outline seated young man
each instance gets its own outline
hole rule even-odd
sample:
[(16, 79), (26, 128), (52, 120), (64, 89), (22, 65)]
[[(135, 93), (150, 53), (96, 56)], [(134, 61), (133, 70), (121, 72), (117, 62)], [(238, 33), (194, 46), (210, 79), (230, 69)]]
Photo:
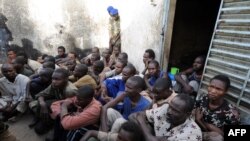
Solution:
[(169, 128), (170, 124), (166, 121), (166, 116), (167, 110), (169, 106), (170, 101), (174, 98), (177, 94), (172, 91), (171, 89), (171, 85), (170, 81), (169, 81), (164, 78), (160, 78), (158, 79), (157, 79), (154, 86), (153, 87), (152, 92), (154, 99), (154, 103), (152, 109), (151, 109), (144, 111), (135, 113), (129, 116), (129, 120), (136, 121), (134, 122), (138, 121), (136, 119), (137, 114), (141, 114), (145, 115), (147, 122), (150, 123), (149, 128), (152, 130), (150, 125), (153, 125), (154, 129), (154, 132), (156, 136), (164, 136), (166, 132), (166, 128)]
[(13, 65), (11, 64), (3, 64), (1, 70), (4, 77), (0, 78), (0, 91), (1, 95), (0, 100), (0, 112), (2, 113), (3, 117), (2, 121), (6, 121), (11, 117), (19, 115), (25, 112), (27, 108), (26, 100), (27, 100), (29, 92), (28, 91), (28, 87), (30, 80), (28, 77), (21, 74), (17, 74), (15, 69)]
[(137, 122), (141, 127), (143, 131), (146, 141), (178, 141), (182, 140), (193, 141), (201, 141), (202, 139), (202, 133), (200, 128), (190, 116), (191, 116), (192, 111), (194, 104), (194, 100), (188, 95), (182, 94), (178, 94), (171, 100), (168, 109), (164, 112), (158, 115), (158, 119), (164, 119), (169, 125), (168, 127), (166, 126), (165, 130), (160, 127), (156, 126), (156, 130), (161, 129), (161, 133), (157, 131), (157, 133), (155, 130), (155, 133), (161, 136), (158, 136), (151, 132), (147, 125), (147, 121), (144, 114), (141, 112), (136, 116)]
[(204, 69), (205, 57), (203, 56), (199, 56), (194, 60), (193, 67), (186, 70), (175, 75), (176, 85), (174, 86), (174, 90), (179, 93), (183, 93), (188, 94), (194, 96), (196, 96), (198, 90), (202, 75), (203, 67)]
[(54, 71), (53, 69), (49, 68), (44, 68), (39, 72), (38, 76), (35, 77), (31, 80), (30, 84), (30, 88), (29, 90), (32, 97), (33, 98), (35, 98), (36, 93), (37, 94), (48, 87), (51, 84), (52, 80), (52, 75)]
[(22, 56), (17, 56), (14, 60), (13, 58), (13, 62), (12, 62), (15, 68), (17, 73), (20, 74), (24, 75), (28, 77), (32, 75), (33, 74), (35, 73), (30, 69), (29, 70), (26, 66), (25, 68), (26, 61), (25, 63), (25, 58)]
[(152, 49), (148, 49), (146, 50), (145, 51), (145, 52), (143, 56), (143, 62), (145, 66), (144, 70), (142, 71), (142, 75), (145, 75), (148, 69), (148, 66), (150, 61), (155, 59), (155, 54), (153, 50)]
[(160, 67), (158, 61), (154, 60), (151, 60), (148, 65), (148, 74), (144, 75), (144, 79), (148, 89), (151, 90), (152, 90), (152, 88), (155, 82), (158, 78), (162, 78), (164, 76), (164, 72), (160, 70)]
[(108, 63), (108, 67), (111, 69), (113, 69), (116, 61), (118, 60), (118, 57), (121, 52), (120, 47), (116, 46), (114, 46), (112, 54), (110, 57), (110, 61)]
[(130, 64), (131, 65), (127, 65), (122, 71), (122, 76), (119, 76), (107, 79), (101, 84), (102, 89), (101, 87), (102, 94), (101, 99), (105, 101), (105, 103), (106, 103), (113, 99), (117, 97), (118, 92), (123, 92), (125, 89), (125, 84), (128, 79), (129, 78), (135, 75), (136, 71), (135, 67), (134, 66)]
[(100, 75), (100, 83), (102, 83), (105, 79), (113, 77), (118, 75), (122, 73), (123, 68), (127, 65), (126, 62), (119, 60), (117, 60), (115, 64), (115, 69), (105, 72), (102, 72)]
[[(216, 75), (216, 76), (212, 78), (209, 85), (208, 86), (208, 95), (203, 97), (199, 100), (196, 103), (196, 110), (195, 119), (198, 124), (202, 129), (204, 131), (204, 135), (208, 134), (208, 135), (212, 132), (218, 133), (216, 134), (218, 135), (212, 134), (210, 135), (215, 136), (221, 140), (223, 140), (224, 130), (223, 132), (224, 125), (236, 125), (240, 124), (240, 118), (238, 109), (231, 104), (229, 103), (225, 100), (225, 96), (230, 86), (230, 81), (228, 77), (224, 75)], [(211, 138), (211, 136), (209, 137), (207, 138)]]
[(29, 103), (29, 106), (36, 115), (39, 120), (39, 122), (35, 125), (35, 129), (36, 133), (41, 134), (42, 134), (46, 133), (51, 126), (51, 121), (49, 117), (50, 108), (49, 108), (52, 102), (74, 96), (76, 94), (77, 90), (77, 89), (72, 83), (68, 81), (68, 78), (69, 74), (67, 70), (61, 68), (57, 69), (56, 69), (52, 75), (52, 83), (47, 88), (36, 95), (36, 100)]
[(88, 74), (95, 79), (96, 82), (99, 86), (100, 80), (99, 76), (101, 72), (102, 72), (104, 68), (104, 64), (103, 61), (99, 60), (98, 61), (94, 61), (93, 64), (93, 66), (89, 67), (89, 69), (87, 70), (89, 70)]
[[(126, 85), (125, 92), (118, 96), (102, 107), (101, 122), (101, 127), (102, 131), (109, 131), (110, 128), (112, 133), (113, 132), (118, 132), (122, 123), (123, 123), (127, 120), (129, 115), (136, 112), (142, 111), (149, 107), (150, 106), (150, 102), (142, 96), (140, 94), (141, 91), (145, 89), (145, 83), (143, 79), (141, 77), (137, 76), (132, 76), (126, 81)], [(119, 110), (121, 111), (119, 111), (112, 109), (120, 103), (120, 102), (124, 102), (121, 108)]]
[(145, 141), (145, 139), (141, 129), (138, 125), (130, 121), (128, 121), (122, 124), (120, 129), (118, 133), (109, 133), (100, 131), (90, 130), (82, 137), (80, 141), (90, 141), (92, 139), (94, 141), (92, 137), (93, 137), (99, 141)]
[(85, 85), (91, 85), (95, 90), (97, 86), (95, 79), (91, 77), (91, 76), (87, 74), (88, 72), (88, 67), (84, 64), (79, 64), (77, 65), (76, 66), (73, 72), (73, 75), (70, 76), (69, 79), (73, 84), (74, 85), (78, 88), (79, 88)]
[(94, 90), (91, 86), (87, 85), (80, 87), (77, 94), (77, 95), (71, 98), (68, 98), (64, 100), (54, 102), (51, 106), (52, 114), (51, 112), (51, 117), (56, 120), (54, 131), (54, 136), (53, 141), (60, 141), (79, 140), (87, 130), (91, 129), (95, 129), (94, 128), (93, 124), (95, 124), (99, 121), (101, 109), (101, 105), (94, 97)]

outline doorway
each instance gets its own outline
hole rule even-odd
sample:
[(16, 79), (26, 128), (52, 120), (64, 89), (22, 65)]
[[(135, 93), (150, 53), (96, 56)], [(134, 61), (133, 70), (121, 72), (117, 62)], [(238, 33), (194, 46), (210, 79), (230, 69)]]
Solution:
[(203, 0), (202, 2), (199, 0), (177, 0), (176, 7), (174, 23), (172, 37), (170, 53), (168, 69), (172, 67), (176, 67), (180, 68), (180, 71), (186, 69), (192, 65), (193, 61), (197, 56), (202, 55), (207, 55), (214, 28), (216, 21), (221, 1), (222, 0)]

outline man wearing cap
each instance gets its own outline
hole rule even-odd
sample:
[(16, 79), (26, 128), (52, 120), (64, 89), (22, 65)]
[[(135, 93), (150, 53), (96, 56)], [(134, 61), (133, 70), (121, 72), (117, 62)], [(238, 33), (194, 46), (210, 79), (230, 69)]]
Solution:
[(113, 47), (116, 46), (121, 47), (120, 29), (120, 17), (118, 11), (119, 10), (111, 6), (110, 5), (107, 9), (108, 12), (111, 17), (110, 16), (109, 23), (109, 38), (110, 38), (109, 43), (109, 47), (113, 52)]

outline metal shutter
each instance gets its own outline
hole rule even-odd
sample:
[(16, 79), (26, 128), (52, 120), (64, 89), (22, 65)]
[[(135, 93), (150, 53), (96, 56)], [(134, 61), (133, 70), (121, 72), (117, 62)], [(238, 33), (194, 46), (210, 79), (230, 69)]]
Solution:
[(236, 105), (240, 110), (242, 115), (250, 115), (250, 51), (250, 0), (222, 0), (216, 23), (208, 54), (205, 67), (203, 76), (197, 98), (207, 93), (207, 86), (209, 82), (212, 77), (218, 74), (225, 74), (229, 76), (231, 81), (231, 87), (226, 97), (229, 101)]

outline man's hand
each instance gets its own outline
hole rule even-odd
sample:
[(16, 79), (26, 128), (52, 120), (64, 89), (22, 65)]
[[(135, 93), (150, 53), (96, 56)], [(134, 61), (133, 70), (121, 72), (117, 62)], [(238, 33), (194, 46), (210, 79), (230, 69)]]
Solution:
[(204, 120), (203, 119), (203, 113), (201, 109), (200, 108), (196, 108), (195, 113), (195, 120), (200, 121)]
[(99, 132), (94, 130), (90, 130), (88, 131), (87, 131), (81, 139), (80, 141), (88, 141), (89, 138), (93, 137), (97, 138), (98, 133)]
[(61, 105), (61, 106), (66, 108), (70, 108), (71, 105), (72, 107), (72, 102), (67, 100), (66, 100), (62, 102)]

